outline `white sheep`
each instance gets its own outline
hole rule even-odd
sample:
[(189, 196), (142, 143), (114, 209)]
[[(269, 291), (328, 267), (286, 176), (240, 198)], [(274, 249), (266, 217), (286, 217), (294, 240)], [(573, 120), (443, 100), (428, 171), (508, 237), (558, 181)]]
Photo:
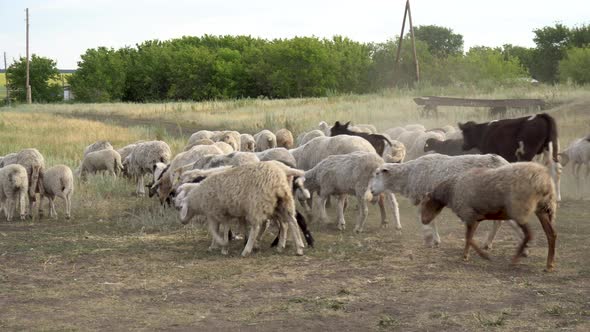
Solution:
[(263, 151), (255, 153), (260, 161), (268, 161), (272, 160), (279, 161), (291, 167), (296, 168), (296, 161), (292, 154), (286, 149), (282, 147), (278, 147), (276, 148), (270, 149)]
[(189, 139), (188, 143), (189, 145), (195, 141), (202, 139), (212, 139), (213, 136), (219, 133), (219, 131), (200, 130), (192, 134)]
[(284, 129), (279, 129), (275, 134), (277, 144), (276, 146), (278, 147), (282, 147), (288, 149), (290, 149), (294, 147), (294, 139), (292, 133), (288, 129), (282, 128)]
[[(204, 138), (202, 139), (194, 140), (192, 143), (185, 146), (184, 151), (188, 151), (189, 150), (193, 147), (199, 145), (212, 145), (216, 143), (212, 140), (208, 138)], [(226, 142), (225, 144), (227, 144)]]
[(137, 145), (137, 143), (131, 143), (133, 144), (129, 144), (121, 148), (116, 150), (119, 154), (121, 156), (121, 160), (123, 161), (130, 155), (133, 150)]
[(255, 152), (256, 144), (254, 139), (252, 135), (248, 134), (241, 134), (240, 136), (241, 144), (240, 151), (247, 152)]
[(385, 134), (381, 134), (388, 138), (391, 144), (385, 144), (384, 150), (382, 156), (385, 162), (390, 163), (400, 163), (404, 161), (406, 156), (407, 152), (405, 145), (399, 141), (390, 139), (389, 135)]
[(210, 138), (214, 141), (217, 142), (223, 142), (228, 144), (232, 147), (234, 151), (240, 151), (241, 143), (241, 136), (239, 132), (235, 131), (223, 131), (221, 132), (214, 133), (214, 135)]
[(473, 240), (473, 235), (480, 221), (485, 220), (514, 220), (520, 227), (525, 235), (512, 262), (517, 262), (523, 255), (528, 242), (532, 238), (527, 218), (534, 212), (541, 223), (547, 237), (548, 243), (547, 271), (552, 271), (555, 249), (556, 233), (553, 227), (557, 205), (554, 185), (552, 178), (544, 166), (531, 162), (519, 162), (492, 169), (480, 168), (471, 169), (439, 184), (421, 203), (421, 215), (422, 223), (428, 224), (439, 214), (443, 207), (448, 206), (465, 224), (467, 229), (464, 253), (464, 260), (468, 259), (469, 248), (473, 247), (481, 257), (489, 259), (489, 255), (479, 248)]
[(277, 147), (277, 140), (275, 134), (273, 133), (269, 130), (264, 129), (258, 133), (253, 136), (256, 142), (256, 147), (255, 151), (258, 152)]
[[(240, 151), (227, 154), (217, 155), (219, 154), (207, 155), (200, 158), (192, 164), (192, 169), (205, 169), (218, 167), (223, 166), (237, 166), (252, 163), (256, 163), (260, 161), (256, 154), (251, 152), (238, 152)], [(182, 168), (178, 168), (174, 171), (182, 173)]]
[(568, 148), (562, 151), (559, 155), (561, 159), (561, 164), (565, 167), (570, 161), (572, 164), (572, 168), (574, 176), (578, 179), (580, 179), (580, 175), (579, 172), (582, 166), (586, 166), (586, 170), (585, 177), (588, 177), (590, 174), (590, 135), (583, 138), (576, 139), (570, 144)]
[[(355, 124), (357, 125), (352, 125), (348, 126), (348, 129), (352, 131), (373, 134), (377, 133), (377, 131), (376, 127), (370, 124)], [(321, 121), (318, 125), (319, 130), (323, 132), (325, 136), (330, 136), (331, 134), (331, 130), (332, 126), (328, 125), (325, 121)]]
[(432, 139), (445, 140), (445, 135), (439, 132), (433, 131), (435, 132), (424, 132), (419, 135), (415, 136), (413, 144), (405, 146), (409, 148), (408, 149), (405, 157), (405, 161), (413, 160), (421, 156), (425, 155), (424, 148), (427, 140)]
[(5, 166), (5, 158), (8, 161), (12, 160), (17, 157), (15, 156), (18, 154), (14, 153), (10, 153), (4, 156), (0, 157), (0, 168)]
[[(387, 163), (377, 169), (371, 181), (370, 187), (373, 195), (388, 191), (400, 194), (410, 199), (414, 205), (418, 205), (429, 192), (433, 191), (437, 185), (450, 178), (463, 173), (469, 169), (478, 167), (495, 168), (509, 164), (506, 160), (496, 155), (479, 155), (449, 156), (438, 154), (429, 154), (414, 160), (400, 164)], [(430, 246), (440, 243), (440, 238), (435, 222), (428, 225), (423, 225), (423, 230), (425, 243)], [(486, 247), (490, 247), (501, 222), (496, 222), (486, 241)]]
[(405, 125), (404, 128), (405, 129), (409, 131), (420, 131), (425, 132), (426, 130), (426, 128), (421, 124), (407, 124), (409, 125)]
[(407, 132), (409, 130), (407, 130), (402, 127), (393, 127), (395, 128), (390, 128), (385, 130), (383, 133), (384, 134), (388, 135), (389, 138), (395, 140), (397, 140), (399, 136), (403, 133)]
[(102, 150), (105, 149), (113, 149), (113, 147), (110, 142), (104, 140), (100, 140), (87, 146), (84, 150), (83, 156), (84, 155), (85, 156), (89, 153)]
[(84, 180), (86, 179), (88, 174), (93, 174), (104, 171), (116, 177), (123, 169), (120, 154), (116, 151), (112, 149), (106, 149), (88, 153), (84, 158), (78, 170), (79, 176)]
[(192, 169), (192, 164), (207, 155), (220, 155), (224, 153), (215, 145), (198, 145), (185, 152), (182, 152), (176, 155), (169, 165), (162, 163), (158, 164), (154, 169), (154, 182), (149, 185), (149, 196), (151, 197), (157, 194), (159, 199), (162, 204), (168, 200), (169, 196), (173, 189), (173, 184), (177, 173), (181, 175), (183, 170)]
[(223, 141), (217, 141), (219, 142), (215, 142), (213, 145), (219, 148), (224, 154), (228, 154), (233, 152), (236, 151), (231, 145)]
[(315, 138), (303, 145), (297, 148), (289, 150), (289, 151), (297, 161), (297, 169), (308, 170), (312, 168), (324, 159), (331, 155), (347, 154), (348, 153), (359, 151), (361, 151), (377, 153), (373, 147), (368, 141), (361, 137), (345, 135), (337, 135), (339, 136), (330, 137), (324, 136)]
[(56, 165), (46, 170), (43, 175), (43, 193), (41, 193), (41, 198), (40, 202), (42, 203), (44, 197), (47, 197), (49, 202), (49, 213), (50, 217), (57, 218), (57, 212), (55, 208), (55, 197), (59, 197), (63, 199), (65, 203), (65, 215), (66, 219), (70, 219), (71, 215), (71, 207), (72, 201), (71, 201), (74, 189), (74, 180), (72, 171), (68, 166), (62, 165)]
[(311, 131), (300, 134), (297, 138), (296, 142), (298, 147), (303, 145), (315, 138), (318, 137), (329, 136), (331, 135), (325, 135), (323, 131), (319, 130), (316, 129)]
[[(311, 192), (319, 193), (319, 207), (320, 217), (324, 222), (328, 221), (325, 209), (325, 203), (330, 195), (338, 196), (337, 219), (337, 225), (340, 230), (345, 229), (344, 210), (345, 195), (353, 195), (357, 198), (359, 209), (359, 216), (354, 231), (358, 233), (362, 232), (368, 212), (367, 201), (372, 199), (369, 189), (369, 183), (375, 170), (385, 163), (375, 152), (358, 151), (347, 154), (329, 156), (323, 160), (311, 169), (305, 172), (305, 187)], [(388, 201), (392, 204), (394, 220), (397, 229), (401, 229), (398, 205), (392, 193), (386, 193)], [(383, 227), (387, 226), (387, 222), (383, 200), (379, 200), (381, 211), (381, 219)]]
[(28, 185), (29, 211), (31, 218), (33, 215), (33, 208), (34, 204), (37, 200), (35, 194), (43, 191), (41, 178), (45, 169), (45, 161), (43, 155), (36, 149), (32, 148), (28, 148), (19, 151), (19, 152), (5, 156), (3, 160), (3, 164), (4, 166), (12, 164), (19, 164), (26, 169), (28, 177)]
[(288, 228), (291, 233), (298, 255), (302, 255), (304, 245), (299, 232), (295, 217), (295, 207), (288, 175), (297, 175), (301, 176), (303, 172), (291, 174), (286, 173), (281, 163), (269, 161), (235, 167), (221, 173), (211, 175), (197, 185), (192, 188), (181, 204), (180, 219), (185, 224), (196, 215), (202, 215), (206, 217), (211, 235), (222, 247), (222, 253), (227, 253), (228, 240), (226, 231), (223, 237), (218, 234), (219, 225), (226, 225), (233, 221), (244, 222), (250, 229), (247, 245), (242, 252), (242, 257), (250, 254), (263, 224), (268, 219), (278, 220), (281, 230), (281, 235), (277, 249), (281, 252), (284, 247)]
[(27, 192), (29, 191), (27, 171), (21, 164), (11, 164), (0, 168), (0, 204), (3, 208), (8, 222), (12, 221), (13, 214), (18, 200), (19, 203), (20, 213), (20, 219), (24, 221), (26, 214), (26, 200)]
[(171, 150), (168, 144), (163, 141), (150, 141), (146, 142), (137, 144), (137, 145), (123, 162), (126, 172), (137, 179), (136, 195), (145, 196), (144, 175), (153, 174), (156, 164), (161, 163), (168, 164), (171, 159)]

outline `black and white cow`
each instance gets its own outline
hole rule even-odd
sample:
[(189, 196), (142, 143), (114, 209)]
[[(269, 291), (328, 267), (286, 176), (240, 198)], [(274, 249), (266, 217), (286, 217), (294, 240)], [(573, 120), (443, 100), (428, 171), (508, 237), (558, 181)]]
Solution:
[(558, 201), (561, 200), (560, 191), (560, 180), (561, 166), (558, 159), (559, 147), (557, 126), (554, 118), (545, 113), (525, 117), (499, 120), (478, 124), (472, 121), (463, 124), (459, 123), (459, 127), (462, 132), (464, 140), (463, 150), (468, 150), (474, 148), (478, 149), (483, 154), (493, 153), (499, 155), (510, 162), (523, 161), (531, 161), (536, 155), (541, 155), (543, 164), (548, 168), (555, 183)]

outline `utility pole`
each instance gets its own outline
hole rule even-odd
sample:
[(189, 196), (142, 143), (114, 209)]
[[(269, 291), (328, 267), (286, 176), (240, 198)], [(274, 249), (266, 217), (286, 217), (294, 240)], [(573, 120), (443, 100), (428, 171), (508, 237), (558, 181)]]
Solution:
[(31, 89), (29, 77), (29, 66), (30, 68), (29, 59), (29, 10), (30, 9), (26, 8), (26, 99), (28, 104), (32, 103)]
[(10, 106), (10, 99), (8, 83), (7, 69), (6, 52), (4, 52), (4, 69), (6, 81), (6, 87), (5, 85), (6, 91), (6, 101), (8, 106)]
[(413, 56), (415, 65), (416, 73), (416, 82), (420, 81), (419, 80), (419, 67), (416, 50), (412, 19), (409, 0), (407, 0), (406, 5), (404, 10), (404, 14), (398, 46), (396, 58), (395, 63), (395, 71), (397, 71), (399, 67), (399, 63), (404, 32), (405, 27), (406, 17), (409, 17), (410, 33), (413, 51)]

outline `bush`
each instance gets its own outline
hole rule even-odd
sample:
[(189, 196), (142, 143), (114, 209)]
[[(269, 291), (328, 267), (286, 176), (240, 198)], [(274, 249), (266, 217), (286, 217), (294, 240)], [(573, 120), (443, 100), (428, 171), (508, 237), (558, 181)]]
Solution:
[(585, 84), (590, 83), (590, 47), (583, 48), (571, 48), (567, 50), (566, 57), (559, 62), (559, 77), (561, 82), (571, 81), (578, 84)]

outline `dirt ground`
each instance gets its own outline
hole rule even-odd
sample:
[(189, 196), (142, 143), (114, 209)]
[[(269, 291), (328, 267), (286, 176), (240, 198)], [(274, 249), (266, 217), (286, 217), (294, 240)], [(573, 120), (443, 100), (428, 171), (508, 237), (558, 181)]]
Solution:
[[(198, 224), (184, 227), (173, 219), (163, 232), (150, 230), (130, 220), (142, 215), (137, 211), (108, 219), (97, 219), (91, 216), (55, 221), (0, 222), (0, 330), (170, 330), (174, 331), (215, 330), (333, 330), (348, 331), (371, 330), (563, 330), (586, 331), (590, 330), (590, 228), (588, 202), (566, 200), (559, 208), (557, 221), (558, 239), (556, 272), (544, 273), (547, 245), (539, 223), (531, 219), (534, 236), (530, 255), (515, 266), (509, 263), (516, 248), (516, 238), (510, 227), (503, 227), (491, 252), (491, 262), (473, 255), (468, 263), (462, 260), (463, 226), (446, 210), (439, 221), (442, 244), (437, 248), (424, 248), (414, 209), (403, 197), (400, 201), (403, 230), (380, 229), (377, 207), (371, 207), (367, 232), (356, 236), (352, 231), (356, 214), (354, 204), (347, 212), (348, 229), (340, 233), (333, 224), (312, 226), (317, 247), (308, 249), (302, 257), (295, 256), (290, 246), (282, 255), (268, 248), (273, 237), (267, 236), (260, 251), (247, 258), (239, 257), (241, 242), (233, 242), (229, 257), (207, 250), (210, 238)], [(477, 234), (483, 238), (490, 225), (482, 224)]]

